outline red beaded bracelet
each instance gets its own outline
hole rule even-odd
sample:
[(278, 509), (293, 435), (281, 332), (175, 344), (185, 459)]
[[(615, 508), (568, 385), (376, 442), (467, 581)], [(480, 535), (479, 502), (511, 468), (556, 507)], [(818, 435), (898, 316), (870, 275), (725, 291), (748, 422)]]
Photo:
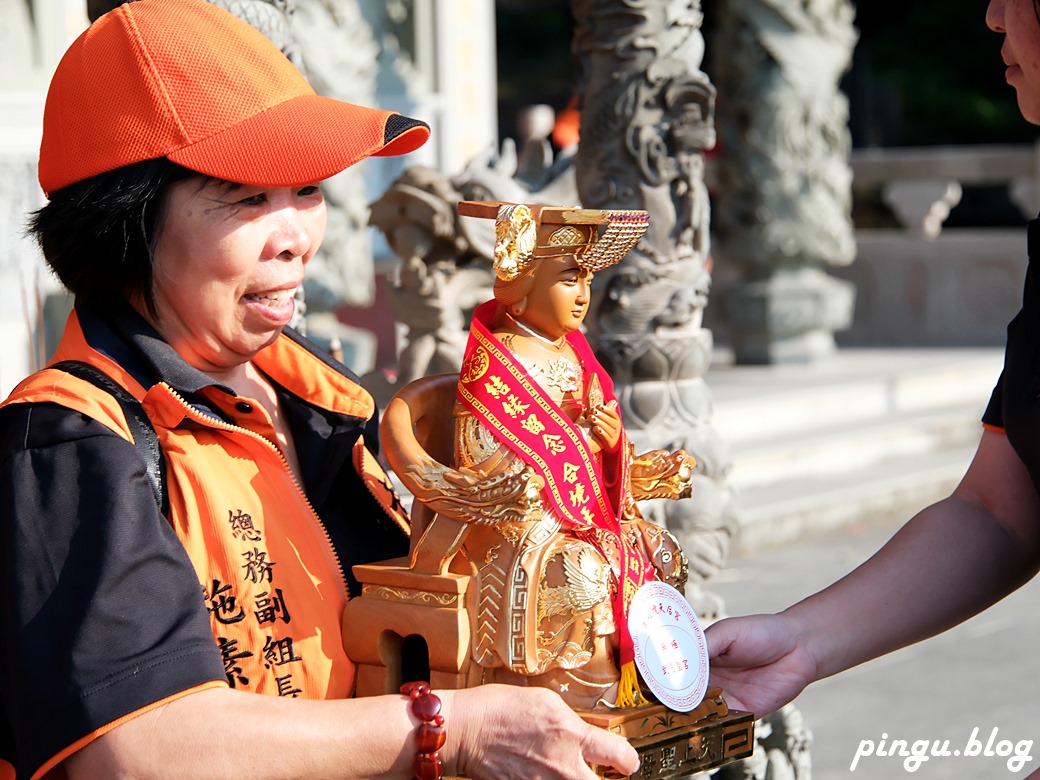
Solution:
[(413, 765), (416, 780), (440, 780), (443, 774), (444, 764), (438, 751), (446, 742), (446, 731), (444, 725), (444, 718), (440, 713), (442, 705), (440, 698), (432, 692), (427, 682), (409, 682), (401, 686), (400, 693), (410, 697), (412, 713), (421, 721), (416, 731), (417, 752)]

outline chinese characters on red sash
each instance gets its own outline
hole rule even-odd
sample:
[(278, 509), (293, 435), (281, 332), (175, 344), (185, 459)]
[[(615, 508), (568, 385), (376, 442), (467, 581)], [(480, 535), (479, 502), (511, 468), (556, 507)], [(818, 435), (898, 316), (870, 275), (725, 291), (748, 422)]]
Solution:
[[(488, 329), (498, 303), (491, 300), (475, 310), (458, 386), (458, 398), (460, 403), (545, 480), (545, 499), (551, 509), (574, 535), (595, 547), (614, 568), (619, 580), (614, 606), (615, 622), (619, 634), (622, 666), (630, 665), (634, 656), (627, 618), (629, 603), (640, 585), (655, 578), (652, 565), (623, 532), (618, 517), (627, 485), (628, 441), (624, 433), (614, 453), (602, 452), (603, 459), (616, 458), (616, 478), (608, 485), (581, 429), (546, 394)], [(588, 371), (597, 374), (606, 400), (614, 400), (612, 381), (596, 360), (584, 335), (576, 330), (566, 337)]]

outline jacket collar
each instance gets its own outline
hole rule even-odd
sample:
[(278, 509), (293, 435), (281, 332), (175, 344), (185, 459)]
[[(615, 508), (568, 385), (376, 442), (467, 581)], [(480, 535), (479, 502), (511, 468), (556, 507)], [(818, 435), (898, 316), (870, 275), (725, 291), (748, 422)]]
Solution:
[(75, 310), (85, 339), (90, 347), (117, 363), (146, 389), (163, 380), (182, 395), (196, 395), (205, 387), (216, 387), (231, 395), (235, 394), (231, 388), (217, 382), (211, 377), (187, 363), (161, 336), (149, 323), (128, 304), (118, 304), (105, 314), (96, 309), (76, 303)]
[[(122, 368), (146, 390), (163, 381), (199, 409), (222, 417), (205, 398), (204, 390), (211, 388), (232, 396), (236, 396), (235, 391), (187, 363), (130, 304), (122, 303), (104, 311), (77, 303), (75, 312), (83, 337), (89, 346)], [(253, 361), (273, 382), (293, 394), (332, 411), (365, 420), (375, 416), (375, 403), (354, 373), (324, 353), (291, 328), (285, 328), (275, 343), (261, 351)]]

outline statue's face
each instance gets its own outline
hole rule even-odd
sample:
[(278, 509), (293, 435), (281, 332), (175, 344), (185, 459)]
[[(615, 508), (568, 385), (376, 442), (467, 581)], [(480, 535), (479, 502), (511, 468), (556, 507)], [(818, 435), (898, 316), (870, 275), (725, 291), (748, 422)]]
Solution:
[(537, 260), (533, 272), (533, 285), (527, 296), (527, 307), (520, 319), (526, 324), (552, 339), (568, 334), (580, 327), (588, 311), (592, 273), (580, 267), (572, 255)]

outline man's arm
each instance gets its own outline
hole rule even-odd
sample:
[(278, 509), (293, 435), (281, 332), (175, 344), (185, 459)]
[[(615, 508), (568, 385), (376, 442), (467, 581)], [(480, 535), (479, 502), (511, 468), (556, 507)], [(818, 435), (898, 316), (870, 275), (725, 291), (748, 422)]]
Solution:
[(714, 681), (725, 689), (734, 704), (764, 715), (792, 700), (809, 683), (943, 631), (981, 611), (1029, 580), (1040, 567), (1040, 499), (1026, 468), (1002, 433), (986, 431), (969, 469), (952, 495), (919, 512), (876, 554), (844, 578), (777, 615), (728, 619), (707, 629)]

